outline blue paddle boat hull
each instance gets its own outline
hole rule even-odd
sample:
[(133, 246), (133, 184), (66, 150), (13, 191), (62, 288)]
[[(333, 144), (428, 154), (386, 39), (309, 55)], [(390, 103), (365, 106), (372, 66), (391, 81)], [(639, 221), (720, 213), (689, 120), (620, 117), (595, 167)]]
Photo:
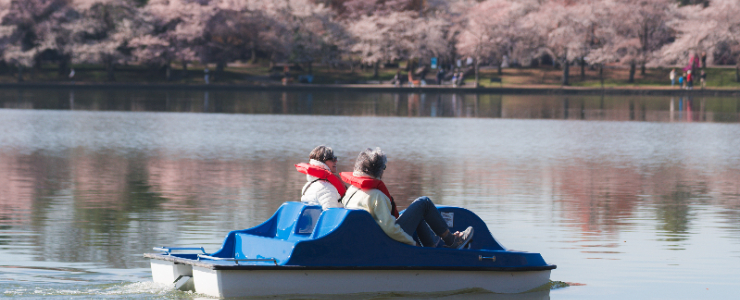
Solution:
[[(252, 228), (228, 233), (220, 250), (207, 255), (203, 248), (153, 248), (162, 253), (146, 253), (145, 257), (150, 258), (154, 281), (174, 285), (179, 288), (215, 297), (235, 297), (292, 294), (338, 294), (376, 292), (436, 292), (475, 288), (498, 293), (517, 293), (529, 291), (549, 283), (550, 272), (557, 266), (547, 264), (539, 253), (507, 251), (494, 239), (484, 222), (472, 212), (458, 207), (438, 206), (452, 232), (470, 226), (475, 228), (475, 236), (466, 249), (452, 249), (441, 247), (415, 247), (398, 242), (388, 237), (365, 211), (334, 208), (322, 212), (321, 206), (308, 206), (298, 202), (287, 202), (269, 219), (262, 224)], [(196, 249), (202, 253), (178, 253)]]

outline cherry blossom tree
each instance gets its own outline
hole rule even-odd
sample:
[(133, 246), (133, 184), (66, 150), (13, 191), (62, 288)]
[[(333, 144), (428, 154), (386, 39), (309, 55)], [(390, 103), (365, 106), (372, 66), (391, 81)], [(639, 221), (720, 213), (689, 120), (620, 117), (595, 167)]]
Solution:
[(671, 0), (640, 1), (636, 0), (606, 0), (601, 4), (605, 5), (603, 11), (599, 13), (600, 31), (602, 45), (588, 57), (594, 61), (603, 62), (618, 61), (629, 65), (630, 69), (628, 82), (633, 82), (637, 64), (641, 64), (641, 73), (644, 74), (646, 64), (657, 61), (660, 48), (672, 39), (672, 30), (668, 25), (668, 21), (676, 17), (677, 4)]
[(367, 63), (375, 65), (375, 72), (374, 76), (377, 77), (377, 72), (378, 64), (383, 61), (391, 61), (406, 58), (412, 47), (414, 38), (413, 32), (409, 29), (414, 27), (416, 12), (405, 11), (403, 12), (392, 12), (386, 15), (379, 15), (363, 16), (355, 22), (349, 24), (348, 30), (354, 39), (354, 43), (351, 49), (354, 53), (358, 53), (361, 57), (363, 63)]
[(135, 2), (128, 0), (77, 0), (72, 3), (72, 7), (76, 10), (78, 17), (64, 25), (69, 32), (72, 43), (73, 63), (97, 63), (105, 65), (108, 81), (115, 81), (115, 65), (131, 59), (131, 50), (130, 41), (146, 33), (144, 23), (137, 13)]
[[(475, 58), (476, 85), (478, 80), (478, 64), (484, 59), (491, 59), (500, 67), (504, 55), (522, 57), (531, 55), (532, 49), (537, 47), (536, 36), (541, 33), (534, 30), (541, 25), (532, 23), (527, 26), (522, 22), (535, 20), (524, 18), (537, 10), (537, 1), (489, 0), (463, 8), (467, 12), (461, 16), (461, 32), (458, 38), (457, 47), (460, 54)], [(464, 2), (460, 5), (471, 5)]]
[(343, 3), (343, 11), (346, 18), (350, 20), (355, 20), (364, 16), (378, 15), (383, 16), (389, 15), (394, 12), (409, 11), (421, 11), (424, 1), (406, 0), (350, 0)]
[(673, 20), (670, 25), (677, 33), (677, 39), (671, 44), (667, 45), (662, 49), (663, 63), (675, 63), (679, 61), (687, 61), (691, 53), (707, 52), (713, 54), (720, 45), (731, 45), (731, 50), (736, 56), (736, 79), (740, 83), (740, 17), (740, 2), (732, 0), (714, 0), (706, 7), (702, 5), (694, 5), (682, 7), (679, 11), (680, 17)]
[[(4, 7), (0, 11), (0, 40), (4, 40), (5, 45), (2, 52), (3, 59), (14, 64), (18, 67), (18, 80), (23, 80), (22, 71), (24, 67), (37, 66), (42, 54), (55, 57), (59, 60), (66, 62), (65, 54), (66, 34), (57, 25), (65, 21), (68, 11), (67, 0), (12, 0), (0, 2), (0, 7)], [(60, 63), (60, 67), (67, 65)]]
[(455, 10), (459, 1), (451, 1), (432, 0), (423, 2), (423, 5), (419, 9), (420, 12), (416, 18), (412, 28), (409, 29), (412, 35), (411, 46), (408, 57), (412, 59), (417, 58), (426, 61), (426, 58), (434, 57), (438, 58), (438, 64), (441, 68), (448, 62), (454, 59), (455, 44), (458, 33), (456, 30), (456, 21), (460, 19), (461, 13)]
[(336, 19), (334, 12), (329, 8), (320, 3), (318, 4), (308, 0), (291, 0), (286, 2), (287, 6), (283, 10), (285, 13), (282, 18), (277, 19), (288, 25), (290, 30), (293, 34), (288, 44), (290, 51), (290, 60), (301, 63), (307, 64), (309, 72), (312, 72), (312, 63), (317, 59), (329, 59), (332, 46), (341, 44), (347, 36), (343, 27)]
[(187, 64), (191, 61), (196, 60), (198, 43), (203, 34), (203, 24), (202, 19), (203, 15), (209, 15), (211, 8), (195, 2), (184, 0), (150, 0), (147, 5), (138, 11), (146, 34), (132, 38), (129, 45), (134, 48), (134, 55), (138, 61), (165, 67), (166, 80), (171, 80), (171, 64), (176, 60), (180, 61), (187, 76)]
[(529, 14), (525, 17), (527, 26), (532, 32), (536, 32), (535, 36), (540, 36), (540, 48), (561, 62), (563, 70), (561, 84), (569, 85), (569, 71), (570, 63), (577, 59), (583, 59), (591, 51), (590, 46), (592, 35), (596, 20), (593, 3), (589, 1), (574, 3), (567, 1), (550, 1), (539, 7), (538, 11)]

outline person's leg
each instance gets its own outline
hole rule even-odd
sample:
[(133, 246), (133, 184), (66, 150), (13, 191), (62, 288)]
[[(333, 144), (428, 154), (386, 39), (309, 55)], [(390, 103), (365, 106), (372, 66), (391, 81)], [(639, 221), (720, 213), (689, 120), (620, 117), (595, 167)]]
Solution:
[(440, 239), (431, 229), (425, 221), (421, 221), (417, 227), (416, 232), (421, 243), (421, 246), (426, 247), (435, 247), (439, 243)]
[(416, 199), (396, 221), (407, 233), (412, 234), (417, 228), (422, 221), (425, 221), (434, 233), (441, 236), (449, 230), (446, 223), (432, 201), (427, 197), (421, 197)]
[(451, 247), (461, 248), (469, 241), (473, 233), (473, 228), (469, 227), (463, 232), (456, 234), (452, 234), (443, 218), (432, 201), (427, 197), (420, 197), (413, 202), (396, 221), (407, 234), (412, 235), (415, 230), (420, 238), (423, 245), (431, 245), (435, 244), (433, 235), (426, 229), (428, 228), (445, 242), (445, 244)]

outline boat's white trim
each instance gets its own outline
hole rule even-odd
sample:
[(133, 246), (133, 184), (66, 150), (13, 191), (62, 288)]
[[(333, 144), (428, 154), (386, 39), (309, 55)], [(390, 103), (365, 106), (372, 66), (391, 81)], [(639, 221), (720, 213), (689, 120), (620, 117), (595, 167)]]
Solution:
[(438, 292), (474, 288), (480, 288), (498, 293), (519, 293), (533, 289), (549, 282), (550, 270), (517, 272), (487, 271), (404, 270), (270, 270), (214, 270), (193, 265), (192, 273), (196, 292), (215, 297), (236, 297), (299, 294), (344, 294), (374, 292)]
[(192, 276), (192, 267), (191, 265), (175, 263), (176, 262), (161, 260), (153, 259), (150, 260), (151, 264), (152, 274), (154, 282), (169, 284), (173, 284), (180, 276)]

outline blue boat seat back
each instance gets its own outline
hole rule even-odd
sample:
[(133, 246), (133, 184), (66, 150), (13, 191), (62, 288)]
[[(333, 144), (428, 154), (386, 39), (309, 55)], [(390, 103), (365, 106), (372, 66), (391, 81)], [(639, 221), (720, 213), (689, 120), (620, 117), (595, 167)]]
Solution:
[(286, 202), (267, 220), (261, 224), (252, 228), (241, 230), (233, 231), (228, 234), (222, 245), (221, 249), (213, 253), (212, 256), (217, 257), (227, 257), (231, 258), (239, 256), (235, 248), (237, 239), (243, 242), (245, 237), (249, 235), (281, 240), (288, 241), (293, 241), (304, 240), (310, 238), (321, 215), (321, 207), (306, 205), (300, 202)]
[(296, 221), (299, 217), (305, 207), (304, 203), (294, 202), (287, 202), (283, 204), (277, 218), (277, 224), (276, 233), (274, 237), (279, 239), (283, 239), (287, 240), (294, 230)]
[(342, 223), (350, 210), (345, 209), (341, 208), (331, 208), (324, 211), (321, 215), (313, 231), (311, 238), (316, 239), (320, 238), (330, 233), (339, 227)]
[(298, 241), (303, 240), (310, 239), (316, 225), (321, 215), (322, 211), (321, 206), (305, 206), (295, 221), (293, 226), (286, 240), (291, 241)]

